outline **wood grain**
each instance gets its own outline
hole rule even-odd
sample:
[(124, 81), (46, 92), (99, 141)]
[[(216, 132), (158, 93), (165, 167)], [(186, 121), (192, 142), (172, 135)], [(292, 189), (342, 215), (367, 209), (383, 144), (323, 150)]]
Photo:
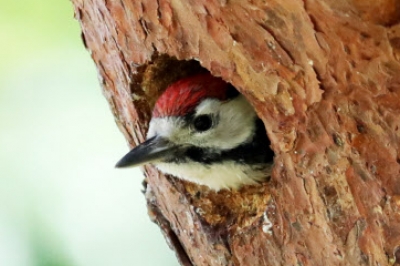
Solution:
[(182, 265), (393, 265), (400, 262), (400, 130), (400, 2), (393, 0), (372, 1), (346, 0), (245, 0), (73, 0), (76, 16), (82, 28), (84, 42), (98, 68), (100, 81), (118, 126), (132, 146), (144, 140), (152, 108), (157, 98), (167, 85), (184, 76), (207, 70), (231, 83), (246, 96), (264, 122), (276, 156), (271, 180), (259, 187), (245, 187), (239, 191), (224, 191), (216, 193), (205, 188), (164, 176), (149, 166), (145, 167), (147, 199), (150, 217), (159, 225)]

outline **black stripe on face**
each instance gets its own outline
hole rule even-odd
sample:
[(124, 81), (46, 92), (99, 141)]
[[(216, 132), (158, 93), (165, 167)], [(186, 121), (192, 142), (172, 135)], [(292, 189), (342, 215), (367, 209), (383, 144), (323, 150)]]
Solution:
[(257, 118), (256, 125), (256, 131), (252, 140), (233, 149), (221, 151), (210, 148), (202, 148), (194, 146), (190, 146), (179, 151), (172, 159), (172, 157), (166, 162), (183, 163), (193, 161), (208, 165), (219, 163), (226, 161), (235, 161), (242, 164), (262, 164), (271, 162), (273, 160), (274, 154), (270, 147), (270, 142), (266, 134), (264, 126), (261, 120)]

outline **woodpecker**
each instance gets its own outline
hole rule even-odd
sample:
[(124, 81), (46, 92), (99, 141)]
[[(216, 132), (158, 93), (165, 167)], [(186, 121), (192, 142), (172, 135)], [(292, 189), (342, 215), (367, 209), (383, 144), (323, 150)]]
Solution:
[(187, 77), (180, 80), (167, 87), (165, 91), (158, 99), (153, 110), (146, 141), (134, 148), (117, 163), (116, 167), (136, 166), (148, 163), (155, 165), (161, 172), (199, 184), (205, 185), (214, 190), (227, 189), (238, 189), (243, 185), (260, 183), (271, 173), (273, 153), (263, 124), (248, 101), (230, 84), (219, 78), (207, 73)]

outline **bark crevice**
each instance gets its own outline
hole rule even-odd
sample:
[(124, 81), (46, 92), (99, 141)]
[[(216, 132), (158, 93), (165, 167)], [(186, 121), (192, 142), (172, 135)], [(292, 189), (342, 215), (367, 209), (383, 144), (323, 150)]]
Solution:
[(203, 71), (209, 71), (235, 86), (251, 103), (263, 121), (276, 156), (271, 179), (260, 186), (243, 188), (238, 191), (223, 191), (216, 193), (206, 188), (163, 176), (153, 168), (146, 167), (149, 210), (176, 251), (182, 265), (333, 265), (394, 265), (399, 262), (400, 230), (400, 80), (400, 7), (396, 0), (307, 0), (225, 1), (139, 0), (135, 1), (73, 0), (77, 18), (81, 24), (84, 42), (98, 68), (102, 86), (121, 130), (132, 146), (144, 140), (153, 105), (166, 86), (179, 78)]

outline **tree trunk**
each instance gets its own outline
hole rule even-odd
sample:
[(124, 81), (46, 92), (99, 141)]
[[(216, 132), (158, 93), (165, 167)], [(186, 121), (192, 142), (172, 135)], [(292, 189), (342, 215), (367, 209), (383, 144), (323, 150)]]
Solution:
[(400, 263), (400, 1), (394, 0), (151, 0), (73, 0), (77, 18), (81, 23), (84, 41), (98, 68), (102, 85), (119, 127), (132, 146), (144, 140), (153, 104), (168, 84), (203, 68), (231, 83), (249, 100), (265, 124), (275, 155), (272, 178), (262, 186), (245, 187), (239, 191), (215, 191), (162, 175), (150, 166), (146, 166), (146, 196), (151, 219), (159, 225), (182, 265), (395, 265)]

